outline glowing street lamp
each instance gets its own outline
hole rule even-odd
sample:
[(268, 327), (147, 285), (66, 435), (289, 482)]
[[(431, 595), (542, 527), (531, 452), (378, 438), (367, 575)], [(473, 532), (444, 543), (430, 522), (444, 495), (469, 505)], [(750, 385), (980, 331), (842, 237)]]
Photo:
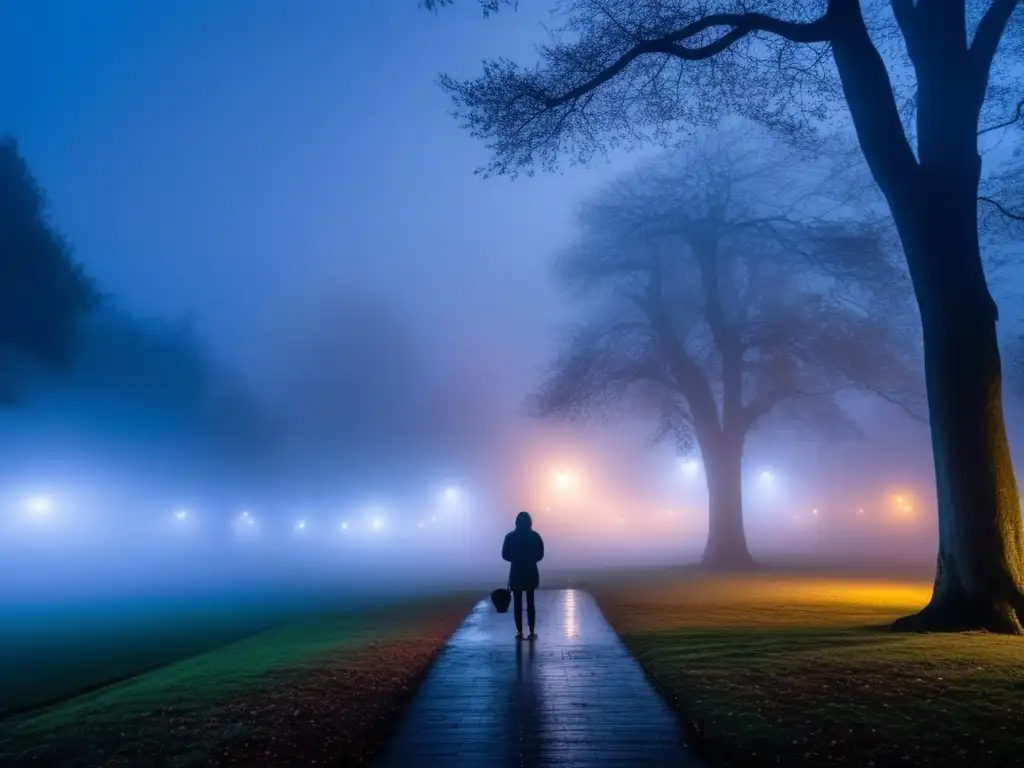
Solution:
[(242, 510), (235, 519), (232, 524), (238, 534), (248, 536), (250, 533), (255, 534), (256, 526), (256, 521), (252, 514), (247, 510)]
[(569, 490), (574, 483), (574, 479), (571, 473), (567, 471), (561, 471), (555, 474), (554, 481), (555, 485), (559, 490), (564, 491)]
[(914, 512), (912, 500), (910, 497), (902, 494), (897, 494), (894, 499), (897, 514), (902, 517), (912, 517)]
[(29, 512), (35, 515), (44, 515), (50, 512), (52, 507), (51, 501), (49, 497), (40, 495), (29, 498), (26, 504)]

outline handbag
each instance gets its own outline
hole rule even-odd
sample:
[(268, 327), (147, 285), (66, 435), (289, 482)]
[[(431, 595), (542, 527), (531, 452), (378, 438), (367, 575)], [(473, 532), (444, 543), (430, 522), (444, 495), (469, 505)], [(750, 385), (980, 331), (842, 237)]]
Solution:
[(511, 600), (511, 591), (508, 585), (504, 588), (500, 588), (493, 591), (490, 596), (491, 601), (498, 613), (507, 613)]

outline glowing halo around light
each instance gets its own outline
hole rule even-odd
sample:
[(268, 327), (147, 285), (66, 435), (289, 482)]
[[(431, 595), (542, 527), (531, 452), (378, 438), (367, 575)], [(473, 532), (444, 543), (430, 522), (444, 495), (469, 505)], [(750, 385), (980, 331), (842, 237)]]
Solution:
[(559, 491), (567, 491), (572, 489), (576, 484), (576, 479), (572, 472), (567, 470), (563, 470), (556, 473), (554, 477), (554, 484)]
[(35, 495), (26, 500), (26, 506), (31, 514), (40, 516), (48, 514), (52, 509), (52, 501), (49, 496), (41, 495)]
[(235, 518), (232, 522), (232, 526), (238, 535), (243, 535), (247, 537), (256, 535), (257, 531), (256, 518), (247, 510), (242, 510)]

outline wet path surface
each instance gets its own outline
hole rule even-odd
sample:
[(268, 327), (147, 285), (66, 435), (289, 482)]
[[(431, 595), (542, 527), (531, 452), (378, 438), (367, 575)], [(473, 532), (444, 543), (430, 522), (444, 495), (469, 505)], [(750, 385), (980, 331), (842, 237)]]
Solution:
[(383, 768), (402, 766), (562, 766), (569, 768), (596, 766), (699, 766), (699, 762), (687, 752), (675, 717), (646, 680), (637, 662), (630, 656), (590, 596), (578, 590), (538, 591), (536, 603), (538, 640), (516, 642), (511, 614), (497, 614), (487, 599), (476, 605), (438, 658), (378, 763)]

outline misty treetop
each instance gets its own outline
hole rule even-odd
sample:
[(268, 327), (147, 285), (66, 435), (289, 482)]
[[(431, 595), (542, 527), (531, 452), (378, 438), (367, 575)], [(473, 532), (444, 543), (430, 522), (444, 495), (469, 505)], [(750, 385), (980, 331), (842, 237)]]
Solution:
[[(22, 357), (51, 368), (66, 368), (71, 361), (75, 348), (78, 321), (98, 300), (91, 282), (73, 259), (70, 247), (49, 219), (47, 200), (12, 138), (0, 140), (0, 352), (5, 358)], [(6, 373), (0, 383), (0, 392), (6, 400), (15, 396), (14, 384)]]
[(732, 123), (707, 133), (687, 148), (646, 163), (614, 183), (586, 204), (579, 218), (580, 234), (558, 262), (558, 275), (565, 291), (578, 300), (581, 321), (566, 334), (561, 353), (530, 404), (539, 415), (573, 418), (601, 417), (631, 410), (659, 423), (656, 438), (672, 438), (684, 453), (696, 442), (703, 457), (709, 486), (709, 536), (704, 562), (729, 567), (750, 562), (742, 522), (741, 466), (744, 440), (767, 416), (778, 413), (825, 437), (855, 433), (857, 424), (844, 413), (844, 394), (871, 392), (924, 418), (923, 384), (911, 294), (884, 222), (842, 214), (824, 203), (838, 182), (830, 160), (761, 136), (748, 125)]

